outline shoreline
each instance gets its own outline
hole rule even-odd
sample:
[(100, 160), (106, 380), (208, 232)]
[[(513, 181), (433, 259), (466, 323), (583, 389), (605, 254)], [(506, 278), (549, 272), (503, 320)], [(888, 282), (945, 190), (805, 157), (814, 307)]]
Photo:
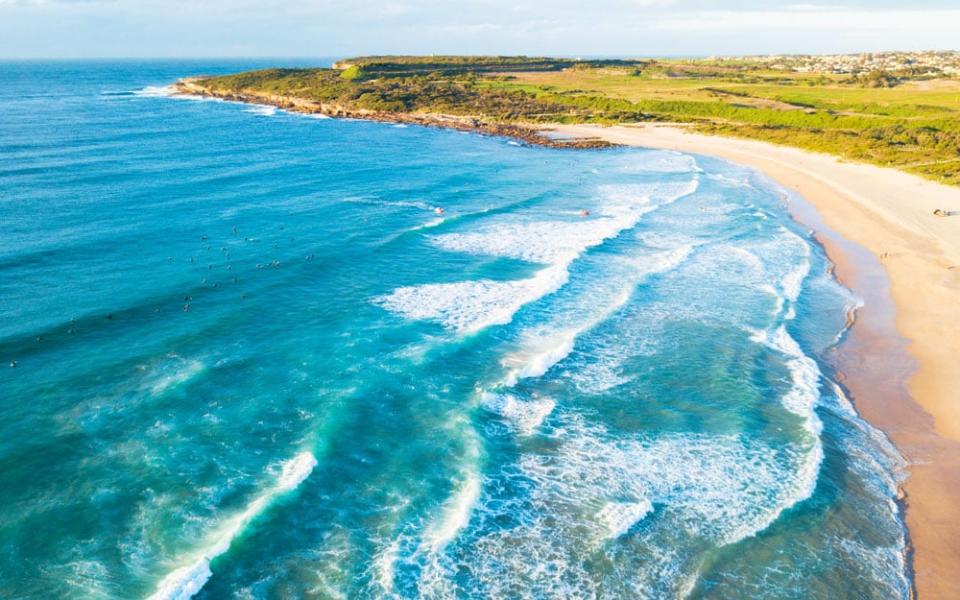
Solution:
[[(861, 416), (885, 433), (908, 461), (909, 476), (902, 488), (915, 591), (919, 598), (946, 598), (960, 590), (960, 455), (960, 190), (897, 171), (864, 164), (842, 162), (834, 157), (756, 141), (688, 133), (679, 127), (659, 125), (600, 127), (585, 125), (557, 125), (550, 128), (563, 134), (599, 136), (622, 145), (666, 149), (715, 156), (758, 169), (763, 174), (803, 200), (787, 204), (797, 220), (812, 228), (835, 268), (837, 279), (865, 301), (846, 336), (830, 357)], [(935, 208), (955, 213), (951, 218), (933, 216)]]
[[(190, 77), (174, 84), (176, 93), (271, 106), (300, 113), (443, 128), (516, 139), (531, 145), (575, 149), (629, 146), (672, 150), (713, 156), (752, 167), (788, 191), (787, 207), (796, 220), (811, 228), (833, 265), (836, 278), (864, 301), (843, 339), (827, 358), (860, 416), (885, 433), (907, 461), (909, 476), (901, 486), (898, 506), (905, 511), (907, 561), (915, 597), (947, 598), (960, 588), (960, 445), (960, 298), (960, 190), (893, 169), (845, 161), (833, 156), (754, 140), (690, 133), (681, 125), (664, 123), (617, 126), (546, 124), (499, 124), (463, 116), (354, 110), (295, 97), (217, 92), (198, 85)], [(934, 217), (934, 209), (946, 210), (953, 218)]]
[(469, 116), (426, 113), (408, 113), (355, 109), (336, 104), (327, 103), (290, 96), (266, 94), (257, 92), (237, 93), (214, 90), (196, 83), (196, 78), (186, 78), (176, 82), (172, 87), (177, 94), (215, 98), (232, 102), (267, 105), (296, 113), (322, 115), (333, 118), (351, 119), (396, 124), (407, 124), (471, 132), (491, 136), (512, 138), (530, 145), (554, 148), (585, 149), (611, 148), (618, 145), (599, 136), (580, 135), (558, 140), (545, 135), (540, 127), (522, 124), (492, 122)]

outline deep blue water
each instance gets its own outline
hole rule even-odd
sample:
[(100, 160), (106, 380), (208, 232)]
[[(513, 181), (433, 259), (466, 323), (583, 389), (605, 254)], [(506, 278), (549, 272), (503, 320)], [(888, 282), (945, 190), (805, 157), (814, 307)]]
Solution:
[(821, 357), (838, 342), (856, 300), (832, 279), (822, 250), (786, 212), (783, 192), (750, 170), (705, 157), (634, 149), (575, 151), (525, 147), (500, 139), (440, 130), (310, 118), (259, 107), (169, 97), (162, 88), (181, 76), (239, 71), (269, 62), (0, 63), (0, 597), (63, 597), (438, 598), (907, 598), (911, 590), (895, 493), (903, 462), (883, 436), (857, 418)]

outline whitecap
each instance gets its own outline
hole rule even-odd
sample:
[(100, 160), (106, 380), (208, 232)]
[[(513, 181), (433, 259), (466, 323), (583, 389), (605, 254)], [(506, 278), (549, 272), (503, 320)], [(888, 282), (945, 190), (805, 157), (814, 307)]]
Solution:
[(384, 592), (388, 593), (392, 593), (394, 588), (394, 581), (396, 574), (396, 563), (398, 559), (400, 547), (400, 540), (395, 540), (390, 543), (374, 557), (373, 565), (376, 581)]
[(501, 281), (483, 280), (401, 287), (386, 295), (375, 298), (373, 302), (407, 319), (435, 321), (462, 334), (472, 333), (489, 326), (508, 324), (520, 307), (560, 288), (569, 279), (565, 266), (543, 268), (532, 278), (513, 281)]
[(176, 95), (176, 89), (171, 84), (166, 86), (149, 86), (133, 91), (133, 95), (140, 97), (170, 97)]
[(632, 153), (620, 160), (619, 170), (625, 172), (685, 173), (701, 171), (694, 156), (670, 150), (652, 150), (643, 152)]
[(481, 396), (483, 405), (489, 410), (498, 414), (507, 421), (522, 435), (531, 435), (542, 423), (555, 407), (555, 401), (550, 398), (538, 398), (528, 401), (520, 400), (512, 393), (503, 393), (483, 392)]
[[(628, 303), (637, 285), (651, 275), (660, 274), (673, 270), (687, 259), (695, 248), (692, 244), (640, 257), (625, 257), (618, 260), (627, 268), (619, 270), (608, 289), (603, 286), (597, 286), (591, 291), (588, 306), (575, 305), (566, 310), (553, 314), (550, 320), (522, 334), (518, 349), (504, 357), (501, 362), (509, 370), (502, 384), (513, 387), (520, 379), (539, 377), (547, 373), (550, 368), (564, 360), (572, 351), (578, 337), (605, 321)], [(601, 302), (595, 302), (597, 297), (603, 298)]]
[(258, 116), (262, 116), (266, 117), (273, 116), (277, 113), (277, 109), (275, 106), (267, 105), (253, 105), (248, 108), (244, 109), (244, 112), (250, 113)]
[(442, 224), (447, 220), (443, 217), (437, 217), (426, 222), (420, 225), (414, 226), (407, 231), (417, 231), (425, 229), (430, 229), (438, 226)]
[(441, 516), (426, 532), (424, 540), (427, 546), (435, 552), (441, 549), (454, 539), (459, 532), (468, 524), (472, 509), (480, 495), (481, 483), (478, 474), (469, 471), (454, 494), (446, 501), (441, 509)]
[(263, 513), (277, 497), (298, 487), (310, 474), (318, 462), (311, 452), (302, 452), (290, 460), (283, 463), (274, 484), (249, 503), (244, 511), (225, 521), (211, 537), (211, 542), (186, 564), (174, 570), (162, 579), (148, 600), (187, 600), (200, 591), (212, 575), (210, 564), (212, 560), (228, 551), (234, 539), (242, 533), (249, 523)]
[(752, 187), (750, 180), (751, 174), (745, 171), (736, 174), (740, 175), (735, 177), (735, 176), (719, 173), (710, 173), (706, 176), (712, 180), (728, 185), (738, 187)]
[(805, 251), (800, 261), (785, 275), (781, 281), (781, 287), (787, 300), (794, 302), (798, 299), (802, 289), (803, 283), (809, 274), (810, 269), (809, 252), (809, 246), (802, 244)]
[(597, 514), (597, 519), (606, 525), (609, 531), (608, 537), (612, 539), (618, 538), (625, 534), (635, 525), (653, 510), (653, 504), (648, 500), (644, 498), (633, 502), (608, 502)]
[[(606, 186), (601, 188), (604, 202), (594, 218), (570, 221), (549, 221), (499, 220), (466, 233), (452, 233), (434, 236), (432, 242), (445, 250), (506, 257), (548, 265), (529, 279), (498, 282), (487, 280), (400, 287), (387, 295), (374, 298), (373, 302), (408, 319), (433, 320), (462, 333), (470, 333), (492, 325), (508, 324), (519, 308), (554, 292), (567, 283), (569, 276), (568, 268), (584, 251), (620, 234), (624, 230), (635, 226), (642, 215), (697, 190), (697, 179), (686, 182), (657, 185)], [(660, 204), (651, 204), (651, 198), (656, 198)]]
[(553, 366), (568, 356), (573, 349), (576, 338), (580, 332), (589, 325), (585, 324), (582, 328), (573, 329), (537, 335), (528, 333), (528, 341), (521, 344), (521, 349), (505, 357), (501, 362), (509, 371), (504, 383), (509, 386), (515, 385), (519, 379), (538, 377), (544, 375)]
[[(516, 486), (522, 493), (508, 501), (493, 495), (479, 498), (477, 522), (488, 526), (471, 532), (451, 555), (469, 554), (471, 580), (464, 583), (491, 596), (515, 597), (521, 589), (540, 595), (567, 597), (595, 597), (601, 581), (579, 559), (585, 548), (612, 543), (629, 544), (630, 576), (616, 578), (617, 593), (638, 597), (672, 597), (687, 585), (697, 566), (689, 547), (663, 543), (678, 531), (713, 545), (729, 545), (763, 530), (791, 505), (798, 482), (793, 471), (803, 449), (778, 448), (737, 435), (681, 434), (635, 435), (614, 434), (575, 415), (560, 414), (554, 426), (556, 448), (545, 455), (537, 451), (523, 454), (518, 465), (491, 476), (490, 491)], [(435, 582), (431, 589), (455, 589), (455, 567), (444, 570), (446, 588)]]

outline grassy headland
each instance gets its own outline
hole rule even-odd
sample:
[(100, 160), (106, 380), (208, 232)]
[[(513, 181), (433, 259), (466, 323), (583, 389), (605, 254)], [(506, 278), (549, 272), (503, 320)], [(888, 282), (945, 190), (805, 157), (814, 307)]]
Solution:
[(540, 141), (531, 127), (552, 123), (628, 124), (653, 121), (687, 123), (696, 131), (764, 140), (896, 168), (955, 185), (960, 185), (960, 81), (928, 68), (844, 73), (799, 69), (788, 59), (776, 62), (754, 59), (666, 60), (578, 60), (535, 57), (379, 56), (344, 60), (331, 69), (272, 69), (190, 81), (186, 91), (274, 104), (311, 112), (468, 128)]

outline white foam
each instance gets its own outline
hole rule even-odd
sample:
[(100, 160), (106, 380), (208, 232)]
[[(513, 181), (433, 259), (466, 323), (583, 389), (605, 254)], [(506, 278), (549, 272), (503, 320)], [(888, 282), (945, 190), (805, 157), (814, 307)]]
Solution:
[(425, 540), (427, 547), (436, 552), (444, 548), (468, 524), (472, 510), (480, 496), (481, 484), (479, 477), (476, 473), (470, 472), (466, 476), (453, 496), (446, 501), (441, 509), (442, 515), (425, 534)]
[(171, 572), (159, 583), (155, 592), (150, 596), (148, 600), (186, 600), (194, 595), (202, 588), (212, 575), (210, 564), (213, 559), (227, 552), (235, 538), (242, 533), (248, 524), (262, 513), (276, 497), (294, 489), (308, 477), (318, 462), (311, 452), (303, 452), (281, 465), (281, 470), (274, 484), (249, 503), (244, 511), (225, 522), (212, 537), (212, 542), (187, 564)]
[(597, 518), (606, 525), (609, 530), (609, 538), (616, 539), (628, 532), (631, 528), (653, 510), (653, 505), (648, 499), (644, 498), (634, 502), (608, 502), (597, 514)]
[[(202, 102), (227, 102), (226, 100), (217, 97), (188, 94), (179, 93), (173, 85), (166, 86), (147, 86), (141, 89), (132, 91), (131, 94), (134, 96), (148, 98), (169, 98)], [(236, 104), (244, 104), (241, 102), (230, 102)]]
[(267, 117), (276, 115), (277, 109), (275, 106), (267, 105), (253, 105), (243, 111), (259, 116), (263, 116)]
[(133, 95), (141, 97), (170, 97), (176, 95), (176, 91), (174, 87), (170, 85), (166, 86), (147, 86), (141, 89), (133, 91)]
[(898, 493), (897, 486), (900, 480), (905, 479), (907, 475), (906, 471), (908, 463), (885, 434), (862, 419), (838, 384), (831, 382), (831, 386), (837, 402), (834, 408), (839, 413), (868, 439), (871, 446), (878, 451), (881, 464), (877, 471), (888, 475), (884, 481), (887, 494), (895, 497)]
[[(575, 386), (584, 393), (593, 394), (599, 394), (628, 383), (635, 379), (635, 375), (622, 373), (622, 364), (628, 352), (619, 345), (598, 346), (594, 350), (592, 360), (583, 365), (569, 375)], [(633, 356), (638, 356), (642, 354), (641, 349), (631, 348), (629, 354)]]
[(870, 579), (885, 587), (882, 597), (910, 599), (910, 583), (908, 579), (906, 531), (896, 499), (899, 494), (899, 485), (906, 477), (907, 462), (883, 433), (860, 418), (840, 387), (835, 383), (831, 383), (837, 403), (830, 407), (844, 419), (851, 435), (845, 435), (839, 438), (843, 453), (852, 458), (851, 467), (859, 474), (864, 485), (863, 491), (867, 493), (879, 508), (885, 503), (889, 508), (890, 521), (886, 523), (874, 521), (875, 526), (886, 530), (888, 545), (881, 544), (870, 546), (858, 539), (845, 538), (836, 540), (843, 552), (851, 557), (855, 564), (864, 566), (871, 575)]
[[(599, 307), (593, 306), (586, 307), (574, 306), (571, 310), (555, 314), (552, 320), (573, 325), (546, 323), (524, 334), (518, 350), (507, 355), (501, 362), (509, 370), (502, 385), (513, 386), (521, 379), (542, 376), (571, 353), (578, 337), (606, 320), (628, 302), (636, 286), (646, 277), (672, 270), (688, 258), (693, 250), (693, 245), (686, 245), (670, 250), (638, 257), (620, 259), (628, 268), (615, 279), (615, 284)], [(604, 290), (594, 289), (590, 295), (590, 303), (595, 302), (594, 297), (603, 295)]]
[(178, 356), (171, 356), (171, 361), (163, 364), (156, 369), (157, 373), (149, 385), (150, 392), (156, 396), (192, 379), (205, 370), (205, 366), (201, 361), (184, 359)]
[(726, 215), (731, 213), (741, 207), (735, 204), (728, 203), (724, 204), (719, 204), (700, 207), (700, 213), (719, 215)]
[[(562, 448), (560, 461), (555, 465), (545, 466), (535, 462), (526, 463), (526, 471), (556, 483), (558, 479), (572, 486), (579, 478), (588, 494), (603, 495), (617, 493), (663, 504), (693, 530), (722, 544), (729, 544), (753, 535), (767, 527), (786, 508), (794, 504), (795, 488), (805, 485), (805, 477), (797, 477), (781, 463), (782, 459), (769, 447), (734, 436), (685, 435), (679, 434), (646, 439), (612, 441), (603, 429), (578, 427), (577, 436)], [(791, 466), (796, 458), (803, 464), (802, 456), (789, 459)], [(576, 493), (573, 489), (562, 493)]]
[[(572, 353), (577, 337), (607, 319), (628, 302), (637, 283), (649, 274), (671, 270), (687, 258), (692, 250), (692, 245), (638, 258), (620, 258), (620, 262), (628, 267), (629, 274), (614, 278), (616, 282), (610, 289), (592, 288), (589, 297), (590, 306), (583, 307), (578, 304), (569, 309), (554, 313), (550, 321), (525, 332), (521, 337), (518, 349), (506, 355), (500, 362), (508, 370), (503, 380), (494, 386), (494, 391), (481, 391), (482, 402), (486, 408), (509, 420), (521, 435), (530, 435), (554, 409), (555, 402), (550, 398), (527, 401), (518, 399), (515, 394), (503, 391), (514, 386), (522, 379), (542, 376)], [(601, 299), (600, 306), (594, 306), (598, 295)], [(570, 327), (557, 323), (573, 323)]]
[(816, 412), (816, 408), (820, 400), (819, 384), (821, 373), (815, 361), (804, 353), (797, 342), (787, 331), (782, 323), (772, 334), (765, 332), (759, 333), (754, 339), (783, 354), (786, 359), (786, 365), (791, 377), (791, 387), (780, 400), (786, 409), (802, 418), (804, 427), (809, 435), (809, 446), (802, 462), (796, 469), (796, 484), (785, 508), (809, 498), (814, 492), (824, 454), (821, 436), (823, 425)]
[(437, 227), (446, 221), (446, 218), (442, 217), (438, 217), (430, 220), (420, 225), (412, 227), (409, 231), (415, 231)]
[(899, 598), (905, 600), (913, 598), (911, 583), (907, 576), (908, 570), (905, 547), (905, 539), (898, 540), (897, 544), (890, 546), (869, 546), (864, 542), (850, 538), (844, 538), (834, 542), (851, 563), (864, 567), (872, 575), (871, 580), (878, 583), (884, 588), (879, 597), (894, 599)]
[(658, 198), (662, 204), (696, 191), (697, 181), (661, 186), (639, 185), (603, 188), (606, 202), (592, 219), (569, 221), (499, 221), (468, 233), (454, 233), (435, 236), (432, 241), (444, 250), (506, 257), (549, 265), (528, 279), (499, 282), (487, 280), (432, 284), (398, 288), (389, 294), (373, 299), (375, 303), (408, 319), (436, 321), (461, 333), (472, 333), (489, 326), (508, 324), (521, 307), (554, 292), (567, 283), (569, 265), (586, 250), (636, 225), (642, 215), (657, 208), (649, 203), (652, 196)]
[[(586, 568), (580, 557), (606, 544), (623, 545), (628, 554), (618, 567), (629, 569), (630, 576), (605, 582), (616, 586), (615, 596), (644, 597), (676, 597), (696, 569), (696, 545), (664, 544), (682, 530), (683, 535), (715, 545), (731, 544), (764, 529), (790, 504), (796, 484), (795, 467), (804, 449), (778, 448), (737, 435), (671, 434), (652, 436), (607, 432), (602, 426), (587, 424), (581, 417), (561, 413), (557, 418), (552, 450), (523, 453), (518, 464), (492, 476), (489, 490), (517, 487), (520, 497), (505, 500), (499, 496), (481, 497), (477, 510), (479, 523), (496, 523), (502, 516), (510, 525), (472, 531), (467, 546), (457, 550), (468, 554), (472, 588), (494, 597), (515, 597), (519, 590), (532, 590), (534, 594), (561, 597), (598, 597), (597, 586), (605, 584)], [(452, 587), (457, 570), (452, 566), (443, 571)]]
[(520, 400), (512, 393), (503, 393), (483, 392), (481, 396), (483, 404), (487, 409), (498, 414), (511, 423), (520, 435), (531, 435), (542, 423), (555, 407), (555, 401), (550, 398), (540, 398), (530, 401)]
[(799, 345), (787, 331), (785, 326), (781, 324), (770, 334), (763, 333), (753, 339), (760, 339), (770, 347), (784, 354), (787, 358), (786, 364), (790, 372), (793, 385), (788, 393), (783, 397), (782, 402), (785, 407), (792, 412), (805, 418), (810, 416), (819, 398), (819, 387), (820, 371), (813, 359), (805, 355)]
[[(549, 265), (528, 279), (503, 282), (486, 280), (401, 287), (389, 294), (373, 299), (374, 303), (412, 320), (433, 320), (461, 333), (471, 333), (492, 325), (508, 324), (521, 307), (554, 292), (567, 283), (569, 265), (585, 251), (636, 225), (642, 215), (696, 190), (698, 183), (696, 179), (684, 183), (657, 185), (606, 186), (602, 188), (604, 203), (593, 218), (580, 220), (548, 221), (500, 220), (470, 232), (438, 235), (432, 238), (433, 243), (445, 250), (506, 257)], [(651, 204), (651, 198), (657, 198), (660, 204)]]
[(373, 299), (375, 303), (410, 320), (431, 320), (464, 334), (472, 333), (489, 326), (509, 323), (519, 308), (560, 288), (569, 279), (565, 266), (544, 268), (532, 278), (505, 282), (486, 280), (401, 287), (387, 295)]
[(720, 251), (727, 252), (729, 257), (739, 259), (752, 270), (757, 273), (762, 273), (763, 269), (763, 262), (755, 254), (744, 248), (737, 246), (723, 244), (715, 247)]
[(750, 174), (747, 172), (743, 172), (740, 177), (731, 177), (731, 176), (719, 173), (711, 173), (706, 176), (712, 180), (738, 187), (752, 187), (750, 181)]
[(640, 153), (632, 153), (621, 161), (620, 171), (629, 172), (685, 173), (692, 172), (700, 172), (701, 170), (694, 156), (670, 150), (653, 150)]
[(400, 540), (394, 540), (375, 556), (373, 565), (375, 574), (375, 578), (381, 589), (388, 594), (393, 592), (396, 573), (395, 565), (399, 554), (400, 544)]
[(565, 221), (501, 222), (467, 233), (454, 233), (435, 236), (432, 241), (438, 246), (449, 251), (507, 257), (537, 263), (547, 264), (568, 263), (586, 249), (597, 245), (626, 228), (633, 226), (642, 214), (655, 208), (650, 206), (638, 206), (630, 214), (602, 215), (592, 219), (580, 221)]
[(510, 369), (505, 381), (506, 385), (511, 386), (515, 385), (519, 379), (539, 377), (547, 373), (550, 368), (568, 356), (573, 349), (576, 337), (590, 325), (585, 323), (583, 327), (565, 330), (550, 334), (545, 337), (529, 336), (530, 340), (523, 344), (520, 350), (509, 355), (503, 359), (502, 364)]
[(796, 264), (781, 280), (781, 286), (787, 299), (792, 302), (796, 302), (801, 292), (803, 283), (807, 277), (810, 271), (809, 250), (809, 246), (802, 244), (805, 251), (803, 259)]
[(698, 175), (686, 180), (669, 182), (663, 181), (652, 183), (608, 184), (599, 186), (604, 205), (614, 209), (632, 205), (639, 200), (646, 199), (654, 202), (659, 206), (669, 204), (698, 190), (700, 180)]
[(109, 568), (101, 562), (90, 560), (75, 560), (65, 564), (65, 570), (70, 574), (63, 576), (63, 582), (78, 592), (81, 597), (96, 598), (106, 598), (112, 595), (110, 589), (113, 577)]
[(440, 552), (468, 524), (472, 510), (481, 492), (481, 481), (479, 471), (480, 448), (476, 433), (466, 416), (461, 416), (448, 426), (462, 435), (466, 445), (459, 480), (453, 492), (441, 506), (437, 518), (430, 523), (422, 536), (421, 551), (426, 550), (433, 554)]

